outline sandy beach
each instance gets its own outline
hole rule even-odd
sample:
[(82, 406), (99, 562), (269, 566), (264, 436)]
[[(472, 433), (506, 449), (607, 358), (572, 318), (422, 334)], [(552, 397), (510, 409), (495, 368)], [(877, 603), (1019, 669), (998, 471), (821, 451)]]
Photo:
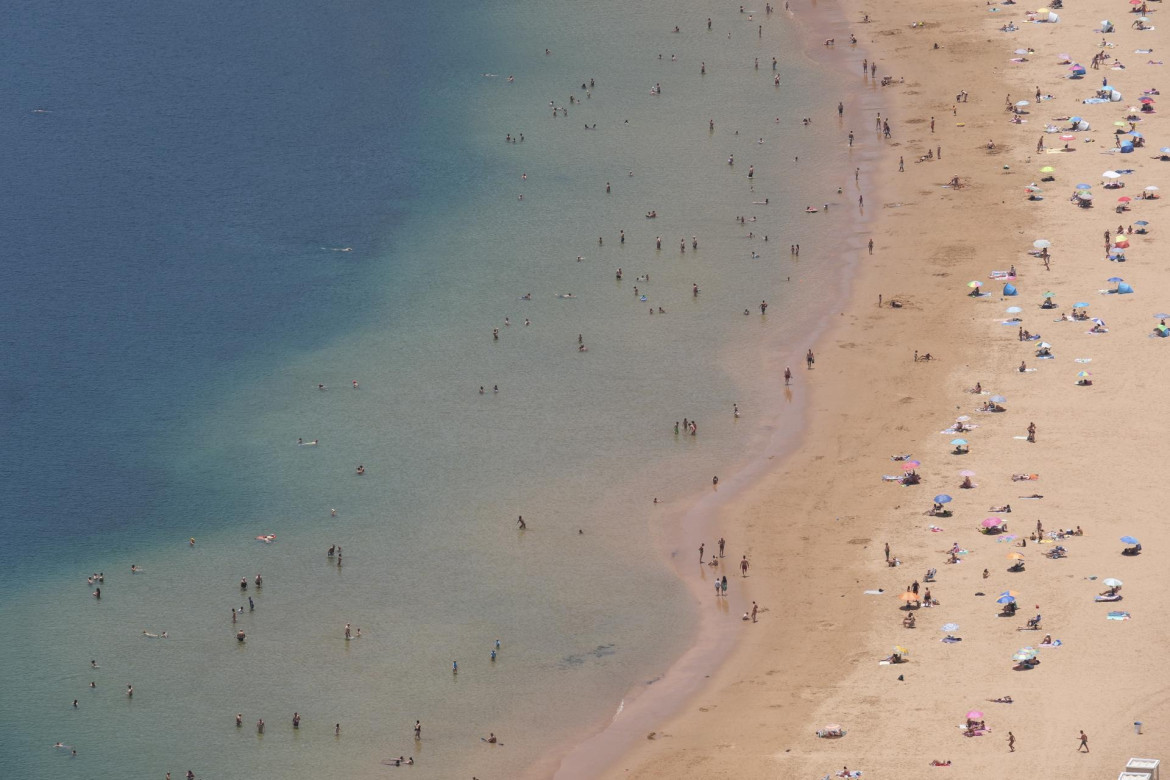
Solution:
[[(1167, 745), (1164, 688), (1156, 673), (1170, 630), (1154, 617), (1161, 576), (1156, 562), (1169, 537), (1145, 486), (1159, 477), (1165, 411), (1158, 411), (1158, 392), (1170, 375), (1154, 315), (1168, 310), (1169, 272), (1154, 265), (1165, 206), (1146, 186), (1166, 187), (1168, 166), (1157, 157), (1170, 138), (1162, 113), (1140, 111), (1142, 94), (1161, 85), (1156, 33), (1134, 27), (1139, 13), (1122, 1), (1060, 9), (1058, 22), (1033, 23), (1022, 4), (950, 6), (896, 0), (879, 9), (848, 1), (835, 52), (861, 77), (863, 57), (877, 62), (866, 101), (844, 108), (855, 133), (872, 133), (879, 110), (892, 129), (877, 170), (861, 170), (867, 209), (878, 210), (872, 256), (865, 256), (849, 300), (841, 302), (837, 325), (816, 345), (816, 367), (794, 366), (793, 391), (807, 401), (810, 418), (800, 449), (720, 513), (716, 534), (747, 542), (753, 567), (742, 585), (761, 610), (755, 623), (730, 614), (722, 630), (740, 632), (732, 655), (675, 717), (665, 718), (607, 773), (607, 777), (822, 777), (848, 770), (868, 777), (1115, 776), (1132, 756), (1161, 758)], [(1110, 262), (1102, 236), (1120, 225), (1126, 229), (1125, 262)], [(907, 486), (881, 478), (905, 473), (894, 455), (912, 455), (922, 481)], [(1146, 144), (1122, 155), (1115, 134), (1131, 128), (1131, 116)], [(1106, 577), (1123, 581), (1120, 603), (1095, 603)], [(935, 605), (900, 600), (912, 583), (930, 591)], [(1089, 104), (1104, 80), (1123, 94), (1120, 100)], [(1070, 202), (1076, 184), (1090, 184), (1091, 209)], [(1015, 591), (1018, 614), (1003, 617), (997, 598)], [(947, 517), (930, 514), (938, 494), (952, 495)], [(1141, 540), (1141, 555), (1123, 555), (1122, 535)], [(1103, 320), (1105, 332), (1092, 332), (1094, 321), (1070, 319), (1075, 310)], [(1051, 241), (1049, 263), (1031, 253), (1040, 239)], [(983, 533), (984, 520), (1001, 517), (1006, 533)], [(838, 723), (845, 736), (820, 740), (816, 731)], [(903, 664), (881, 665), (897, 646), (907, 649)], [(1115, 294), (1114, 276), (1133, 286), (1134, 294)], [(987, 728), (966, 736), (970, 712)], [(1002, 413), (977, 411), (999, 394)], [(1023, 571), (1010, 572), (1012, 552), (1023, 556)], [(1039, 342), (1051, 344), (1052, 359), (1037, 358)], [(1150, 222), (1147, 234), (1128, 234), (1138, 220)], [(1082, 116), (1092, 129), (1064, 134)], [(960, 489), (964, 469), (973, 472), (973, 489)], [(1054, 531), (1079, 528), (1084, 534), (1052, 539)], [(1117, 32), (1101, 34), (1102, 19), (1112, 20)], [(1020, 630), (1039, 613), (1040, 630)], [(1042, 339), (1020, 341), (1021, 327)], [(855, 33), (860, 49), (840, 45)], [(966, 416), (963, 433), (946, 430)], [(1076, 62), (1088, 73), (1070, 80)], [(1015, 279), (992, 278), (1015, 267)], [(1118, 214), (1119, 197), (1133, 198)], [(1004, 296), (1005, 280), (1019, 295)]]

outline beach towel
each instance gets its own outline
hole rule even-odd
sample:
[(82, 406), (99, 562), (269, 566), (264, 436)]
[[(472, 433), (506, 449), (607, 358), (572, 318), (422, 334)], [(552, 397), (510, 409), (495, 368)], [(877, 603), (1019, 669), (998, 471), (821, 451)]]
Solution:
[(1054, 359), (1055, 355), (1039, 355), (1035, 357), (1037, 358), (1035, 359)]
[(879, 595), (885, 592), (883, 589), (878, 589), (876, 590), (865, 590), (863, 594), (870, 595)]
[(940, 642), (945, 643), (952, 643), (961, 642), (963, 638), (957, 637), (949, 636), (940, 640)]
[(1050, 643), (1042, 643), (1038, 645), (1038, 647), (1053, 648), (1061, 647), (1063, 644), (1062, 640), (1057, 639)]
[(882, 475), (882, 481), (887, 482), (897, 482), (901, 481), (903, 477), (899, 475)]
[(1092, 358), (1076, 358), (1075, 357), (1074, 362), (1079, 363), (1090, 363), (1092, 360)]
[(1112, 620), (1129, 620), (1131, 615), (1127, 612), (1119, 611), (1112, 612), (1108, 612), (1107, 619)]

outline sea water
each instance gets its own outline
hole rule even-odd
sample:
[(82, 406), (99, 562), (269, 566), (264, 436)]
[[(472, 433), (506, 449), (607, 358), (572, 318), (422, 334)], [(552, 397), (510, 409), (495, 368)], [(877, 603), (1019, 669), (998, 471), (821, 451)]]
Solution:
[[(326, 6), (301, 2), (175, 5), (9, 4), (2, 157), (9, 195), (0, 223), (6, 246), (3, 333), (3, 570), (0, 760), (6, 777), (160, 776), (259, 777), (381, 776), (383, 759), (413, 754), (420, 776), (509, 775), (608, 718), (629, 690), (654, 683), (691, 638), (693, 604), (654, 540), (663, 518), (751, 460), (793, 408), (780, 387), (782, 360), (802, 350), (847, 264), (824, 239), (843, 223), (803, 214), (804, 203), (834, 200), (846, 163), (825, 135), (835, 121), (830, 78), (803, 55), (791, 17), (701, 4), (477, 2), (422, 4), (393, 1)], [(673, 429), (685, 416), (699, 423), (696, 437)], [(102, 571), (100, 602), (85, 578)]]

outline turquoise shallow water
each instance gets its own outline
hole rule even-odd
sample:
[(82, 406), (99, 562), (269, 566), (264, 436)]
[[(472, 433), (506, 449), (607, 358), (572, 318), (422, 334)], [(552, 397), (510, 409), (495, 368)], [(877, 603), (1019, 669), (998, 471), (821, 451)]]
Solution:
[[(806, 249), (798, 263), (782, 250), (796, 240), (811, 248), (826, 229), (800, 209), (836, 197), (825, 176), (844, 160), (797, 117), (834, 123), (823, 76), (798, 51), (790, 22), (721, 11), (705, 31), (706, 8), (483, 2), (455, 6), (266, 4), (183, 9), (14, 6), (14, 53), (3, 71), (21, 98), (0, 120), (14, 141), (2, 152), (25, 198), (0, 219), (11, 242), (6, 391), (4, 563), (14, 584), (0, 608), (3, 647), (0, 757), (15, 777), (123, 777), (195, 770), (199, 777), (374, 776), (387, 756), (415, 755), (422, 776), (507, 776), (612, 713), (625, 692), (659, 676), (690, 638), (691, 604), (652, 540), (659, 519), (760, 451), (782, 405), (777, 360), (806, 346), (804, 334), (838, 289), (844, 258)], [(683, 416), (699, 420), (699, 436), (672, 435)], [(84, 578), (105, 571), (100, 603)], [(781, 57), (782, 88), (772, 87), (771, 56)], [(265, 585), (240, 592), (239, 579), (260, 573)], [(500, 733), (505, 748), (487, 749), (477, 737)], [(324, 556), (333, 543), (344, 547), (344, 567)], [(50, 748), (58, 739), (79, 749), (74, 759)], [(344, 624), (363, 628), (360, 641), (344, 642)], [(424, 721), (424, 742), (410, 740), (414, 719)]]

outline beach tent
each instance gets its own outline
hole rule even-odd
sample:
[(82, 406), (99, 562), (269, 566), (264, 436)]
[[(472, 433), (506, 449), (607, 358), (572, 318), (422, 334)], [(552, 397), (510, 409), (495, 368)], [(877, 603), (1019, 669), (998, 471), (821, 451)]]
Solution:
[(1040, 19), (1040, 21), (1045, 21), (1049, 23), (1056, 23), (1060, 21), (1059, 15), (1050, 11), (1048, 13), (1047, 19)]
[(1086, 121), (1082, 119), (1076, 123), (1075, 129), (1081, 131), (1086, 131), (1091, 129), (1090, 124)]
[(1134, 292), (1134, 290), (1130, 284), (1125, 282), (1119, 282), (1117, 290), (1117, 294), (1129, 294)]
[(1015, 286), (1009, 283), (1006, 283), (1003, 288), (1003, 296), (1015, 296), (1019, 294)]
[(1120, 102), (1122, 99), (1122, 93), (1116, 90), (1113, 90), (1110, 95), (1110, 102)]
[(1120, 153), (1125, 154), (1131, 153), (1134, 151), (1134, 147), (1132, 141), (1122, 141), (1119, 148)]

